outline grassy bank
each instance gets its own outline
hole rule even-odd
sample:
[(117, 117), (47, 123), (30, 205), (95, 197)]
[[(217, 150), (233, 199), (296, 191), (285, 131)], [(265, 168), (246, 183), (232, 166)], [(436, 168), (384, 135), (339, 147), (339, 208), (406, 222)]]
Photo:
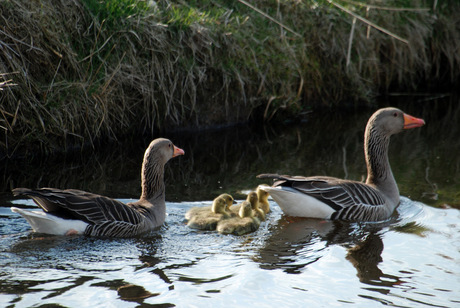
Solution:
[[(51, 152), (108, 139), (120, 139), (137, 134), (181, 127), (202, 127), (263, 119), (267, 121), (294, 116), (321, 106), (338, 106), (344, 102), (371, 102), (374, 96), (391, 91), (450, 90), (460, 81), (460, 5), (455, 1), (444, 1), (433, 9), (433, 1), (385, 1), (385, 8), (370, 8), (351, 1), (335, 1), (340, 7), (325, 0), (283, 1), (140, 1), (126, 0), (98, 1), (94, 0), (52, 1), (7, 0), (0, 2), (1, 19), (0, 38), (0, 93), (0, 157), (17, 153)], [(377, 30), (361, 20), (354, 23), (355, 13), (383, 29)]]

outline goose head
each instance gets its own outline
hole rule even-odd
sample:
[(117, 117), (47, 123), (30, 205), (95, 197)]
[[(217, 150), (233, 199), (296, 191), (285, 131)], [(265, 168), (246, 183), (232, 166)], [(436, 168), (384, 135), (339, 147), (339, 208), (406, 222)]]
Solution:
[(141, 199), (149, 199), (156, 198), (164, 193), (164, 165), (172, 158), (186, 153), (183, 150), (175, 146), (170, 140), (163, 138), (159, 138), (152, 141), (146, 150), (144, 156), (141, 173), (142, 189), (142, 194)]
[(160, 164), (165, 165), (171, 158), (176, 157), (180, 155), (184, 155), (185, 153), (183, 150), (175, 146), (170, 140), (163, 138), (159, 138), (152, 141), (145, 152), (144, 157), (143, 165), (147, 168), (156, 164)]
[(212, 208), (212, 212), (218, 214), (225, 214), (226, 212), (227, 205), (225, 201), (223, 199), (217, 198), (219, 199), (214, 200)]
[(232, 206), (235, 202), (232, 196), (228, 194), (224, 193), (226, 194), (222, 194), (217, 198), (220, 198), (224, 200), (226, 204), (226, 209), (227, 209)]
[(386, 136), (390, 136), (401, 132), (406, 129), (416, 128), (424, 125), (425, 123), (423, 119), (420, 119), (407, 114), (396, 108), (391, 107), (385, 108), (379, 110), (372, 115), (368, 122), (366, 129), (371, 134), (377, 130), (382, 134)]
[(226, 213), (226, 210), (233, 204), (234, 200), (232, 196), (228, 194), (222, 194), (213, 200), (212, 208), (212, 212), (217, 213)]

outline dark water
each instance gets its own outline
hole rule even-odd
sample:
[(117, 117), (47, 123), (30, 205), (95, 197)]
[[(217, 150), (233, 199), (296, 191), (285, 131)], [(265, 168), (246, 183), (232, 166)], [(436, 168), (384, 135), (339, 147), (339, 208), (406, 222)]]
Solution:
[(67, 307), (143, 307), (158, 306), (199, 307), (256, 305), (260, 307), (308, 307), (350, 306), (355, 307), (395, 306), (400, 307), (458, 307), (460, 303), (460, 135), (459, 127), (460, 112), (458, 100), (448, 97), (438, 100), (417, 99), (409, 103), (392, 99), (392, 104), (415, 116), (425, 118), (427, 125), (393, 137), (390, 146), (390, 161), (403, 198), (397, 212), (388, 222), (356, 224), (284, 217), (275, 203), (271, 203), (273, 211), (256, 233), (238, 237), (191, 230), (184, 223), (184, 214), (191, 206), (208, 205), (215, 196), (227, 191), (239, 199), (262, 182), (254, 176), (264, 172), (309, 175), (328, 175), (359, 180), (365, 177), (366, 171), (363, 159), (363, 132), (366, 121), (373, 110), (349, 113), (312, 113), (303, 124), (270, 127), (243, 127), (212, 131), (168, 134), (174, 143), (185, 150), (187, 155), (170, 161), (166, 170), (168, 211), (167, 224), (159, 230), (143, 238), (117, 239), (49, 236), (31, 233), (27, 222), (9, 209), (10, 205), (33, 207), (31, 200), (13, 200), (9, 188), (45, 186), (82, 189), (123, 199), (136, 198), (140, 195), (139, 171), (144, 149), (151, 139), (136, 138), (126, 143), (112, 145), (100, 153), (85, 152), (49, 160), (5, 162), (0, 175), (0, 233), (0, 307), (38, 307), (49, 304)]

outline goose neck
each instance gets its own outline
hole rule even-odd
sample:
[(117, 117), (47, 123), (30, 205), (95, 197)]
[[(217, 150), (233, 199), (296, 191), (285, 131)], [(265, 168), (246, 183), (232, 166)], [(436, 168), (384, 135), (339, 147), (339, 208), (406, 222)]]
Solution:
[(158, 163), (153, 161), (144, 160), (141, 177), (142, 188), (142, 192), (141, 199), (151, 200), (163, 196), (163, 200), (164, 198), (165, 187), (164, 180), (164, 165)]
[(386, 135), (372, 127), (366, 131), (365, 142), (365, 156), (367, 167), (368, 176), (367, 177), (366, 183), (374, 186), (390, 198), (395, 200), (399, 198), (399, 191), (392, 172), (388, 157), (388, 147), (389, 149), (390, 136)]

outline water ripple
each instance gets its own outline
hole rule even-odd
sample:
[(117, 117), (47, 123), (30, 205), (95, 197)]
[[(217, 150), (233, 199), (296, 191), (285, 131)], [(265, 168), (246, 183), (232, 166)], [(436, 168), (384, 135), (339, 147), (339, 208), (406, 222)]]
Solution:
[(276, 204), (272, 203), (272, 213), (256, 232), (241, 237), (188, 229), (183, 219), (186, 210), (197, 203), (168, 203), (169, 214), (166, 226), (144, 237), (129, 239), (113, 239), (49, 236), (29, 233), (27, 224), (7, 210), (0, 218), (1, 222), (15, 224), (0, 236), (0, 286), (3, 292), (2, 300), (20, 307), (31, 306), (36, 303), (86, 307), (103, 306), (108, 302), (118, 306), (152, 304), (207, 307), (224, 302), (228, 305), (251, 305), (257, 302), (260, 307), (309, 305), (317, 307), (348, 304), (359, 306), (387, 305), (401, 307), (423, 306), (452, 307), (460, 300), (458, 292), (459, 228), (459, 211), (451, 209), (436, 209), (403, 197), (396, 216), (388, 221), (376, 223), (351, 223), (287, 217), (283, 216)]

